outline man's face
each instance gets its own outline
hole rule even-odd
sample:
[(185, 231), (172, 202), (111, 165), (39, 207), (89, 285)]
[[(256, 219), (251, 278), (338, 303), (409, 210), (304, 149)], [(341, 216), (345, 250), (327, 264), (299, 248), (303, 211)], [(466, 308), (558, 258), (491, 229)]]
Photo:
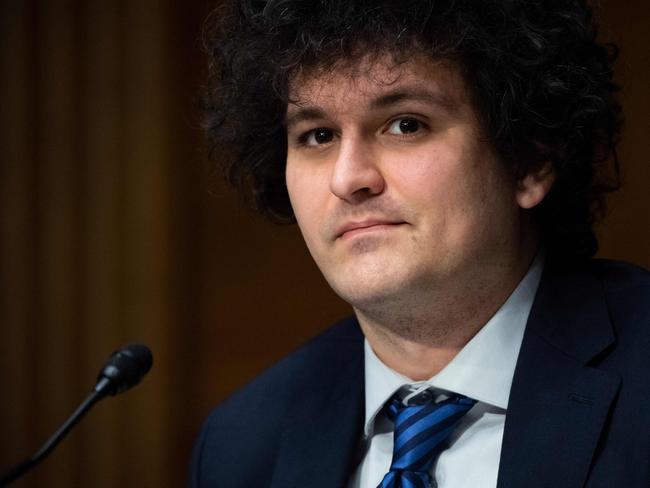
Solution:
[(520, 211), (516, 198), (517, 189), (514, 179), (485, 140), (462, 78), (451, 63), (415, 59), (397, 67), (388, 62), (361, 62), (351, 70), (297, 77), (292, 84), (287, 115), (288, 150), (286, 172), (287, 187), (296, 218), (310, 252), (331, 286), (344, 299), (359, 309), (399, 297), (426, 296), (429, 291), (439, 292), (451, 283), (461, 287), (511, 262), (510, 256), (517, 253), (520, 239)]

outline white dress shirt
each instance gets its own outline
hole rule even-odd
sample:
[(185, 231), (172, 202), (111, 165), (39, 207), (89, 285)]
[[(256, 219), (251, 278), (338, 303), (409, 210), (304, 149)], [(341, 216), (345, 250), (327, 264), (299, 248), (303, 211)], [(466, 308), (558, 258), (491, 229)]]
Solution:
[(442, 452), (432, 467), (433, 486), (441, 488), (494, 488), (496, 484), (504, 427), (513, 375), (527, 320), (542, 273), (543, 259), (540, 254), (535, 260), (528, 272), (505, 303), (474, 337), (470, 340), (444, 369), (426, 382), (416, 382), (396, 372), (380, 361), (366, 340), (365, 345), (365, 419), (364, 438), (366, 446), (365, 456), (351, 478), (348, 488), (376, 488), (389, 470), (392, 457), (393, 439), (393, 425), (381, 408), (397, 390), (407, 385), (419, 387), (426, 383), (442, 396), (451, 391), (477, 400), (477, 404), (467, 413), (450, 437), (448, 448)]

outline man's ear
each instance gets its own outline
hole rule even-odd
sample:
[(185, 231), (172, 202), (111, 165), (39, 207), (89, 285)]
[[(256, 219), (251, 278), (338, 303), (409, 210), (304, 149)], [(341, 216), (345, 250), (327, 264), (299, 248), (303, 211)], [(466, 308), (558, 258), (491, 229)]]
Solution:
[(553, 166), (551, 162), (546, 162), (536, 170), (529, 173), (519, 180), (517, 184), (516, 196), (516, 200), (519, 206), (524, 209), (530, 209), (536, 206), (543, 200), (550, 190), (556, 178), (556, 174)]

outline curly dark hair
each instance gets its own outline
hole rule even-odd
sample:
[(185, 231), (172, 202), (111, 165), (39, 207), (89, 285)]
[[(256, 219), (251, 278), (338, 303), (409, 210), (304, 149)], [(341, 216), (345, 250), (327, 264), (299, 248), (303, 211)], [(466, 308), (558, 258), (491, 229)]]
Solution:
[(290, 82), (299, 70), (326, 70), (357, 59), (359, 55), (379, 57), (388, 53), (398, 62), (408, 60), (416, 51), (436, 59), (449, 59), (460, 67), (487, 137), (503, 160), (519, 178), (551, 162), (557, 175), (553, 188), (534, 213), (548, 255), (564, 260), (586, 259), (597, 251), (597, 240), (592, 227), (604, 214), (604, 195), (620, 186), (616, 149), (622, 123), (612, 75), (616, 47), (597, 43), (592, 6), (583, 0), (344, 0), (239, 0), (222, 4), (211, 14), (204, 42), (210, 56), (209, 78), (204, 95), (207, 131), (212, 157), (222, 165), (229, 182), (242, 191), (252, 205), (277, 221), (294, 221), (284, 178), (287, 149), (285, 119)]

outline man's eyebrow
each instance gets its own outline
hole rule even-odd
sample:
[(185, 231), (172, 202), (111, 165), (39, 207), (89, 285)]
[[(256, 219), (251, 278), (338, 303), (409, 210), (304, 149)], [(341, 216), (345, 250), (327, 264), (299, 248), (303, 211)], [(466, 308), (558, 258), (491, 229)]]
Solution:
[[(456, 106), (450, 97), (437, 91), (433, 91), (423, 87), (415, 86), (413, 87), (399, 87), (392, 91), (380, 95), (370, 101), (369, 108), (373, 110), (381, 109), (405, 101), (411, 101), (422, 102), (437, 105), (448, 111), (454, 111)], [(312, 106), (304, 106), (294, 103), (293, 106), (298, 108), (288, 111), (285, 116), (285, 127), (288, 129), (301, 122), (306, 121), (321, 120), (327, 118), (325, 111), (318, 107)]]
[(299, 107), (296, 109), (291, 111), (287, 111), (285, 118), (285, 126), (289, 128), (301, 122), (320, 119), (324, 119), (326, 117), (325, 112), (321, 109), (317, 107), (307, 107), (296, 105)]
[(393, 91), (379, 95), (379, 96), (371, 101), (370, 107), (376, 109), (385, 108), (403, 101), (416, 101), (423, 102), (440, 106), (445, 109), (450, 111), (454, 110), (455, 105), (450, 97), (437, 91), (433, 91), (423, 87), (415, 86), (417, 87), (403, 87), (397, 88)]

